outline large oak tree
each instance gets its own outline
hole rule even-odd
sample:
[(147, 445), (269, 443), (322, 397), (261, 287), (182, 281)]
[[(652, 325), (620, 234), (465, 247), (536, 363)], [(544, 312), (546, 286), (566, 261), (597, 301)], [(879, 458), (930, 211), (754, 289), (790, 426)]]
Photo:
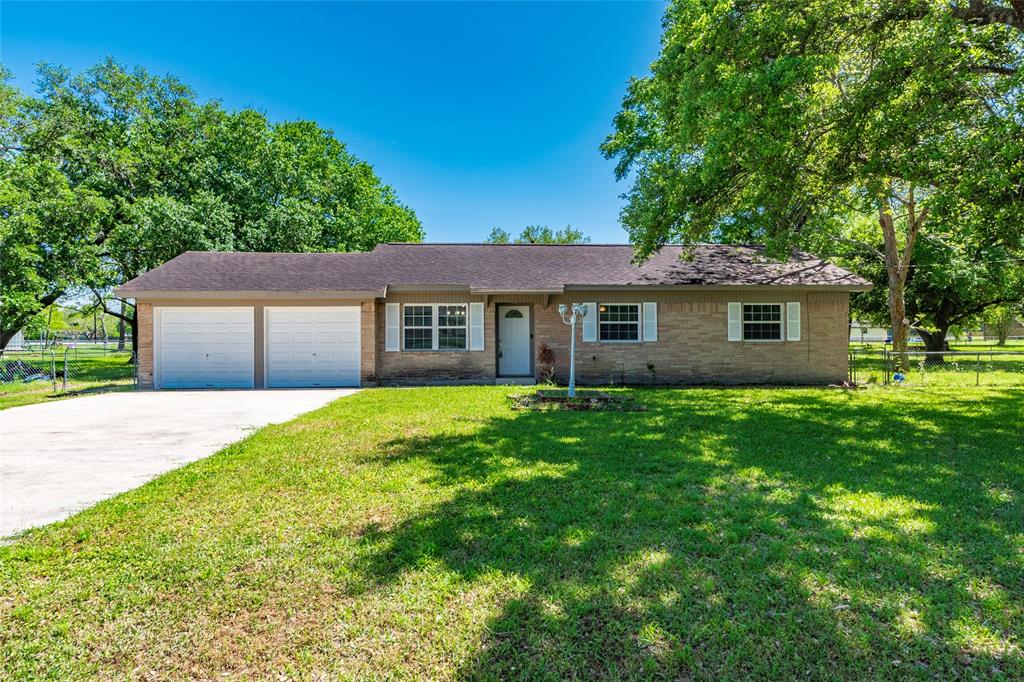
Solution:
[(39, 68), (37, 93), (29, 96), (12, 87), (7, 73), (0, 84), (0, 244), (2, 299), (0, 310), (0, 349), (34, 315), (66, 294), (86, 292), (134, 327), (134, 311), (107, 304), (109, 289), (187, 250), (308, 251), (366, 250), (383, 241), (419, 241), (424, 236), (419, 220), (376, 175), (370, 165), (351, 154), (332, 132), (308, 121), (273, 123), (256, 110), (227, 111), (217, 102), (199, 102), (191, 89), (173, 77), (159, 77), (107, 61), (79, 75), (48, 65)]
[(919, 234), (937, 224), (939, 237), (961, 231), (979, 232), (978, 241), (1016, 248), (1024, 221), (1024, 112), (1020, 99), (1024, 45), (1024, 4), (988, 2), (818, 0), (802, 2), (770, 0), (675, 0), (665, 15), (661, 52), (649, 76), (632, 81), (603, 152), (618, 160), (617, 177), (633, 179), (622, 217), (641, 258), (671, 241), (754, 239), (767, 242), (778, 256), (793, 244), (845, 243), (850, 213), (874, 216), (881, 256), (887, 288), (887, 304), (897, 350), (905, 349), (909, 325), (904, 292)]

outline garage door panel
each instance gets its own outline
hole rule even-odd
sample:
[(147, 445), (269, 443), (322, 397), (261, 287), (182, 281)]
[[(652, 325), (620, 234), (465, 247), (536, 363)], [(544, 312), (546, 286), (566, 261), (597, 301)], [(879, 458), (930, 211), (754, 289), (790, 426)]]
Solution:
[(267, 331), (267, 386), (274, 387), (357, 386), (360, 380), (359, 349), (359, 306), (342, 306), (338, 307), (293, 308), (266, 309)]
[(254, 360), (254, 312), (252, 308), (232, 307), (211, 307), (207, 308), (159, 308), (157, 376), (157, 386), (163, 388), (248, 388), (253, 386)]

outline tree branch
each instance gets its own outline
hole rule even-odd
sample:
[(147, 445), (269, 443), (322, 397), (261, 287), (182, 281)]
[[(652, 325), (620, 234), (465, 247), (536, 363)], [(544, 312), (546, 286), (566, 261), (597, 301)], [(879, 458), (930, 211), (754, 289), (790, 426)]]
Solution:
[(962, 311), (957, 315), (949, 318), (950, 324), (955, 324), (960, 321), (971, 316), (979, 313), (992, 306), (1017, 302), (1018, 299), (1010, 298), (995, 299), (981, 304), (973, 306)]
[(1018, 69), (1004, 65), (986, 64), (984, 65), (974, 65), (968, 68), (970, 72), (982, 74), (994, 74), (1008, 76), (1012, 76), (1018, 74)]
[(969, 0), (966, 7), (961, 4), (953, 4), (950, 9), (953, 16), (966, 23), (974, 25), (1003, 25), (1024, 33), (1024, 2), (1020, 0), (1011, 0), (1013, 7), (1007, 7), (980, 0)]
[[(103, 312), (130, 324), (134, 321), (134, 316), (129, 316), (117, 311), (112, 310), (107, 307), (105, 298), (94, 288), (90, 286), (90, 289), (96, 298), (98, 305), (102, 308)], [(133, 304), (129, 303), (124, 299), (116, 299), (119, 300), (124, 304), (134, 308)]]

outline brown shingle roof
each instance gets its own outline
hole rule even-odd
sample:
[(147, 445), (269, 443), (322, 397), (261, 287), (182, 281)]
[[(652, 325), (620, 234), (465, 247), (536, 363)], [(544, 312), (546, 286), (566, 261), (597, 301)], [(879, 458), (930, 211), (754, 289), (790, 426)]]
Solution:
[(329, 253), (323, 254), (187, 252), (122, 286), (118, 291), (125, 296), (150, 291), (380, 292), (387, 288), (466, 288), (476, 291), (558, 291), (575, 287), (673, 286), (805, 286), (861, 289), (869, 287), (868, 281), (807, 253), (794, 252), (789, 261), (781, 263), (764, 258), (762, 247), (707, 244), (694, 247), (692, 259), (683, 260), (684, 246), (667, 246), (641, 265), (633, 264), (633, 247), (624, 245), (385, 244), (368, 253)]

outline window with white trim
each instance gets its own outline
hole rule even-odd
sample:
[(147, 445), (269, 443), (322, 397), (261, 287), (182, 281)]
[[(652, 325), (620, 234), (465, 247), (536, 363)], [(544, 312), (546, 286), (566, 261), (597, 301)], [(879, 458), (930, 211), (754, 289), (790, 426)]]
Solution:
[(403, 349), (411, 351), (422, 350), (468, 350), (468, 306), (464, 304), (444, 304), (440, 305), (408, 304), (403, 306)]
[(428, 305), (405, 305), (404, 310), (404, 350), (433, 350), (433, 307)]
[(468, 315), (466, 305), (439, 305), (437, 309), (438, 335), (438, 350), (465, 350), (467, 346)]
[(598, 309), (598, 340), (603, 341), (640, 341), (640, 303), (634, 303), (630, 304), (599, 304)]
[(782, 341), (782, 304), (761, 303), (759, 304), (743, 304), (743, 323), (742, 327), (743, 341)]

